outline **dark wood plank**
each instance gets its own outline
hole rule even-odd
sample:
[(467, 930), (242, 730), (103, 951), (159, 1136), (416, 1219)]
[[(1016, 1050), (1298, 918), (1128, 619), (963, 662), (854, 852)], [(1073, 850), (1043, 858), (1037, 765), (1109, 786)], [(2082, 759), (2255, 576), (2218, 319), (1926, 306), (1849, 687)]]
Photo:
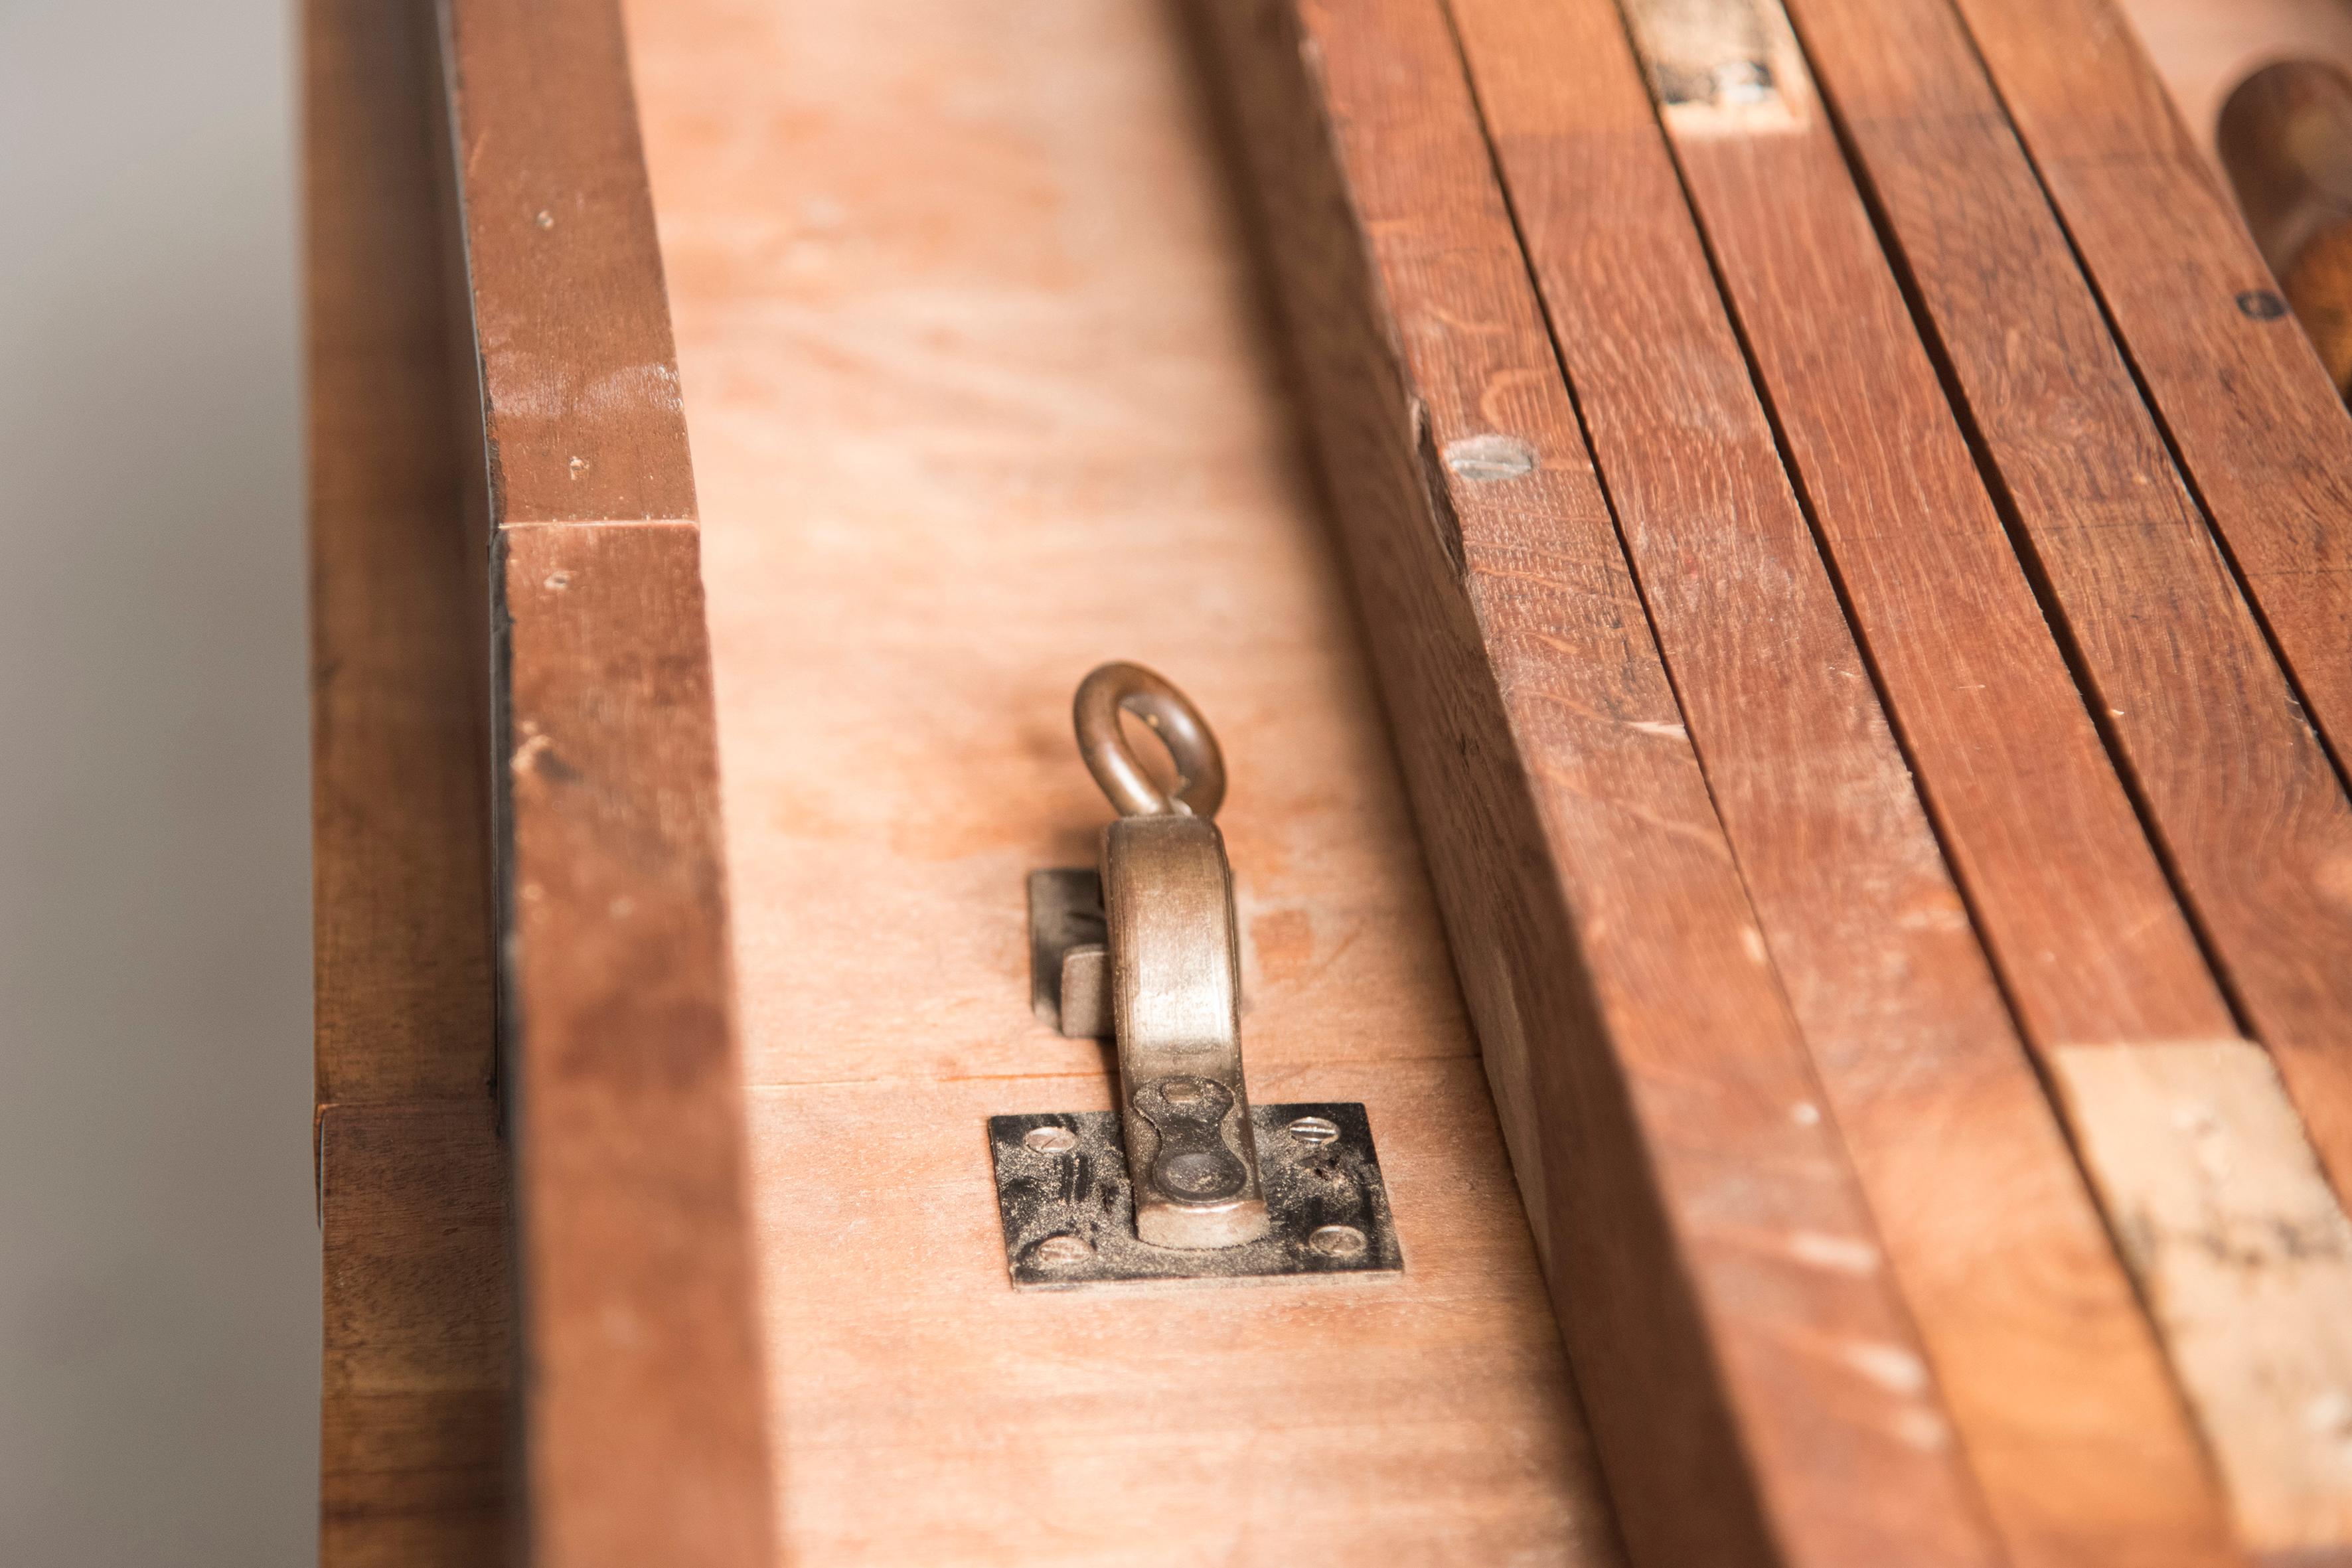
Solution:
[(305, 26), (310, 495), (314, 931), (318, 1099), (341, 1103), (487, 1097), (492, 1067), (485, 582), (483, 565), (464, 540), (457, 416), (444, 363), (447, 332), (426, 119), (430, 99), (420, 16), (412, 6), (310, 0)]
[(1956, 0), (1975, 47), (2162, 426), (2297, 686), (2311, 719), (2342, 761), (2352, 747), (2352, 420), (2309, 342), (2263, 300), (2274, 285), (2213, 168), (2200, 153), (2122, 11), (2110, 0)]
[(696, 502), (660, 254), (646, 174), (622, 16), (612, 0), (440, 0), (447, 35), (466, 248), (495, 518), (499, 523), (693, 519)]
[(483, 555), (467, 541), (428, 118), (434, 100), (423, 7), (309, 0), (304, 12), (313, 686), (314, 925), (319, 1183), (323, 1258), (320, 1562), (328, 1566), (496, 1563), (507, 1557), (509, 1293), (507, 1289), (505, 1169), (489, 1093), (495, 1034), (490, 909), (487, 593)]
[(463, 217), (491, 525), (500, 907), (505, 942), (501, 1067), (512, 1128), (522, 1368), (521, 1462), (535, 1563), (770, 1563), (776, 1540), (718, 818), (715, 742), (690, 465), (620, 14), (614, 0), (446, 0), (444, 14), (455, 191)]
[(762, 1371), (716, 810), (715, 749), (695, 530), (684, 526), (516, 527), (502, 533), (513, 902), (509, 1065), (522, 1291), (526, 1467), (537, 1563), (767, 1563), (773, 1554)]
[[(1789, 7), (1966, 426), (2095, 713), (2238, 1012), (2271, 1050), (2340, 1193), (2352, 1146), (2352, 903), (2340, 891), (2352, 845), (2352, 816), (2339, 783), (2179, 470), (1958, 17), (1938, 0), (1793, 0)], [(2220, 1450), (2241, 1531), (2265, 1551), (2334, 1531), (2326, 1445), (2306, 1436), (2300, 1473)], [(2334, 1360), (2327, 1345), (2286, 1344), (2281, 1353)]]
[(1990, 1563), (1999, 1556), (1904, 1313), (1877, 1262), (1879, 1246), (1739, 882), (1580, 435), (1436, 0), (1200, 7), (1251, 167), (1349, 559), (1465, 989), (1630, 1551), (1642, 1563)]
[[(1617, 8), (1607, 0), (1452, 0), (1465, 54), (1568, 374), (1714, 795), (1798, 1017), (2010, 1561), (2021, 1564), (2233, 1562), (2219, 1496), (2163, 1360), (1979, 946), (1776, 447)], [(1689, 26), (1691, 9), (1629, 5), (1661, 89), (1676, 96), (1764, 46), (1779, 91), (1723, 101), (1710, 89), (1668, 110), (1693, 139), (1782, 142), (1817, 115), (1783, 27), (1744, 36)], [(2072, 712), (2093, 767), (2105, 766), (1981, 493), (1977, 505), (2042, 658), (2043, 691)], [(2156, 1006), (2202, 972), (2144, 843), (2134, 846), (2153, 885), (2141, 899), (2168, 918), (2191, 978), (2158, 986)], [(1870, 520), (1890, 542), (1941, 517), (1908, 495)], [(1868, 425), (1840, 432), (1866, 462), (1885, 461)], [(2105, 784), (2121, 831), (2138, 837), (2112, 775)], [(2098, 947), (2117, 931), (2068, 932), (2067, 948)], [(1945, 646), (1932, 686), (1950, 685), (1954, 650)], [(2214, 1024), (2229, 1022), (2206, 981)], [(1847, 217), (1868, 237), (1849, 192)]]
[(321, 1193), (325, 1282), (320, 1558), (329, 1564), (499, 1563), (508, 1556), (507, 1441), (511, 1352), (504, 1154), (488, 1099), (470, 1103), (328, 1106), (320, 1116), (320, 1153), (331, 1177)]

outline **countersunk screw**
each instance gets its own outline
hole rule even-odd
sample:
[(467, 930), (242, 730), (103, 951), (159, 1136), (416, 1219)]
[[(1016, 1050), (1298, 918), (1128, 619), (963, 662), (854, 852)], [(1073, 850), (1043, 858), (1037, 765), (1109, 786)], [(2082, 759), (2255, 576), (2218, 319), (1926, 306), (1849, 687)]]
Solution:
[(1024, 1146), (1032, 1151), (1050, 1154), (1061, 1154), (1069, 1152), (1076, 1148), (1079, 1141), (1076, 1133), (1067, 1128), (1046, 1125), (1031, 1129), (1024, 1137)]
[(1294, 1140), (1309, 1147), (1320, 1147), (1337, 1141), (1340, 1135), (1339, 1128), (1330, 1120), (1316, 1116), (1300, 1117), (1286, 1125), (1286, 1131)]
[(1083, 1238), (1073, 1235), (1057, 1235), (1042, 1239), (1033, 1249), (1033, 1256), (1038, 1262), (1053, 1265), (1076, 1265), (1091, 1259), (1095, 1254), (1093, 1247)]
[(1308, 1237), (1308, 1246), (1318, 1254), (1337, 1258), (1349, 1258), (1360, 1257), (1367, 1250), (1368, 1241), (1363, 1232), (1350, 1226), (1329, 1225), (1317, 1228)]

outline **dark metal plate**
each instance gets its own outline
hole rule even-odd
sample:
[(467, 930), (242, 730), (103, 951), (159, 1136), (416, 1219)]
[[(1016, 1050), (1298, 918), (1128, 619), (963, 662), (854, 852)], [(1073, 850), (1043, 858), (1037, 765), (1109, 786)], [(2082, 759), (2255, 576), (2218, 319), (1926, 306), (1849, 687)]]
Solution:
[(990, 1119), (989, 1131), (1008, 1267), (1015, 1287), (1050, 1289), (1117, 1281), (1223, 1279), (1271, 1276), (1400, 1271), (1403, 1263), (1363, 1105), (1335, 1102), (1254, 1106), (1252, 1117), (1272, 1229), (1260, 1240), (1225, 1248), (1182, 1250), (1149, 1247), (1136, 1237), (1129, 1173), (1118, 1115), (1112, 1111), (999, 1116)]

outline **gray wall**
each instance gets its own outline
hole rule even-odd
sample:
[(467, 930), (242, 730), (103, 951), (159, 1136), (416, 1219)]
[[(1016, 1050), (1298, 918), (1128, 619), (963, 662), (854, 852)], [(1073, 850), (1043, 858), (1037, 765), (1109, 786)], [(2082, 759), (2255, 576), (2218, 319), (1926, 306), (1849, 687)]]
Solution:
[(307, 806), (292, 0), (0, 0), (0, 1563), (279, 1565), (315, 1554), (318, 1252), (310, 1187)]

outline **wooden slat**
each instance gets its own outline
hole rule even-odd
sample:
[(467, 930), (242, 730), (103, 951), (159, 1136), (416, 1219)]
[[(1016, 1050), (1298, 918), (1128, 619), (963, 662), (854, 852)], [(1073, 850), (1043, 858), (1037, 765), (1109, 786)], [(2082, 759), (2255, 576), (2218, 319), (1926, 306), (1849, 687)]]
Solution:
[(2070, 1108), (2087, 1164), (2108, 1196), (2117, 1227), (2230, 1476), (2249, 1535), (2275, 1560), (2310, 1568), (2352, 1561), (2352, 1338), (2343, 1331), (2352, 1295), (2352, 1229), (2307, 1146), (2270, 1059), (2250, 1041), (2227, 1040), (2136, 1047), (2074, 1047), (2053, 1053), (2053, 1078)]
[[(2352, 837), (2345, 795), (2168, 450), (1957, 17), (1938, 0), (1796, 0), (1789, 6), (1971, 436), (1988, 458), (1999, 500), (2187, 907), (2242, 1014), (2274, 1053), (2325, 1161), (2352, 1154), (2347, 1071), (2352, 1069), (2352, 906), (2336, 889)], [(2295, 1531), (2311, 1509), (2277, 1500), (2307, 1483), (2225, 1447), (2217, 1450), (2242, 1537), (2263, 1551), (2305, 1543)], [(2330, 1365), (2326, 1345), (2278, 1345), (2284, 1367)], [(2226, 1388), (2199, 1390), (2209, 1438), (2225, 1435), (2212, 1410)]]
[[(1955, 0), (1973, 43), (2163, 428), (2308, 707), (2310, 718), (2341, 759), (2352, 754), (2352, 418), (2307, 340), (2287, 318), (2250, 303), (2275, 287), (2222, 184), (2183, 126), (2177, 109), (2114, 0)], [(2352, 1139), (2352, 1080), (2342, 1087), (2341, 1133)]]
[(1800, 58), (1781, 61), (1790, 113), (1752, 132), (1711, 123), (1701, 110), (1665, 111), (1664, 124), (1799, 484), (1953, 864), (2029, 1040), (2035, 1045), (2210, 1038), (2232, 1032), (2232, 1019), (2103, 745), (1969, 451)]
[(488, 1099), (472, 1103), (327, 1106), (320, 1120), (320, 1153), (330, 1177), (321, 1192), (325, 1279), (320, 1562), (335, 1565), (493, 1563), (506, 1561), (509, 1324), (504, 1155)]
[(525, 1371), (526, 1468), (537, 1563), (767, 1563), (772, 1554), (768, 1453), (716, 806), (715, 763), (696, 533), (689, 528), (612, 525), (509, 527), (502, 539), (512, 833), (511, 1081)]
[(620, 15), (612, 0), (444, 0), (455, 193), (462, 214), (490, 503), (505, 931), (503, 1079), (513, 1128), (522, 1368), (521, 1442), (532, 1561), (544, 1564), (770, 1563), (775, 1546), (717, 808), (715, 745), (690, 468)]
[[(1569, 377), (1715, 796), (1796, 1012), (2010, 1561), (2021, 1564), (2233, 1562), (2220, 1501), (2158, 1349), (2012, 1025), (1884, 716), (1759, 404), (1617, 8), (1608, 0), (1453, 0), (1465, 53)], [(1626, 8), (1685, 143), (1785, 143), (1809, 125), (1827, 136), (1778, 14), (1752, 6), (1670, 7), (1636, 2)], [(2226, 1017), (2111, 774), (2092, 801), (2149, 883), (2115, 900), (2153, 909), (2187, 973), (2160, 976), (2147, 1007), (2202, 1001), (2220, 1027)], [(2106, 770), (1980, 491), (1991, 595), (2007, 585), (2030, 666), (2091, 769)], [(1973, 633), (1951, 638), (1932, 606), (1960, 583), (1927, 584), (1905, 694), (1967, 682)], [(1870, 517), (1889, 552), (1945, 517), (1912, 494)], [(2042, 928), (2083, 912), (2046, 870), (2022, 919)], [(1761, 58), (1775, 89), (1726, 100), (1713, 87), (1727, 67)], [(1979, 701), (1946, 751), (2001, 750), (2000, 725)], [(1869, 464), (1891, 455), (1866, 421), (1829, 438)], [(2127, 937), (2120, 927), (2063, 931), (2053, 959)], [(2016, 776), (1973, 780), (1978, 825), (1999, 791), (2023, 804)], [(1783, 200), (1777, 179), (1745, 184), (1760, 203)], [(1853, 301), (1814, 297), (1810, 308), (1833, 317)], [(1849, 191), (1844, 217), (1866, 242), (1863, 216)], [(1901, 305), (1874, 256), (1882, 302)]]
[(484, 1099), (491, 1076), (488, 750), (483, 564), (466, 547), (451, 383), (443, 364), (448, 331), (436, 236), (423, 23), (413, 7), (310, 0), (306, 19), (314, 883), (318, 1097), (323, 1102)]
[(1639, 1562), (1993, 1562), (1999, 1554), (1890, 1282), (1853, 1175), (1773, 974), (1579, 435), (1443, 16), (1433, 0), (1360, 0), (1350, 4), (1205, 7), (1251, 163), (1356, 580), (1461, 968), (1629, 1546)]
[(320, 1561), (329, 1568), (498, 1563), (506, 1559), (509, 1297), (507, 1288), (505, 1170), (489, 1091), (494, 1042), (489, 891), (486, 595), (483, 560), (466, 542), (428, 120), (433, 95), (421, 7), (310, 0), (304, 9), (313, 690), (314, 928), (320, 1215), (324, 1264)]

